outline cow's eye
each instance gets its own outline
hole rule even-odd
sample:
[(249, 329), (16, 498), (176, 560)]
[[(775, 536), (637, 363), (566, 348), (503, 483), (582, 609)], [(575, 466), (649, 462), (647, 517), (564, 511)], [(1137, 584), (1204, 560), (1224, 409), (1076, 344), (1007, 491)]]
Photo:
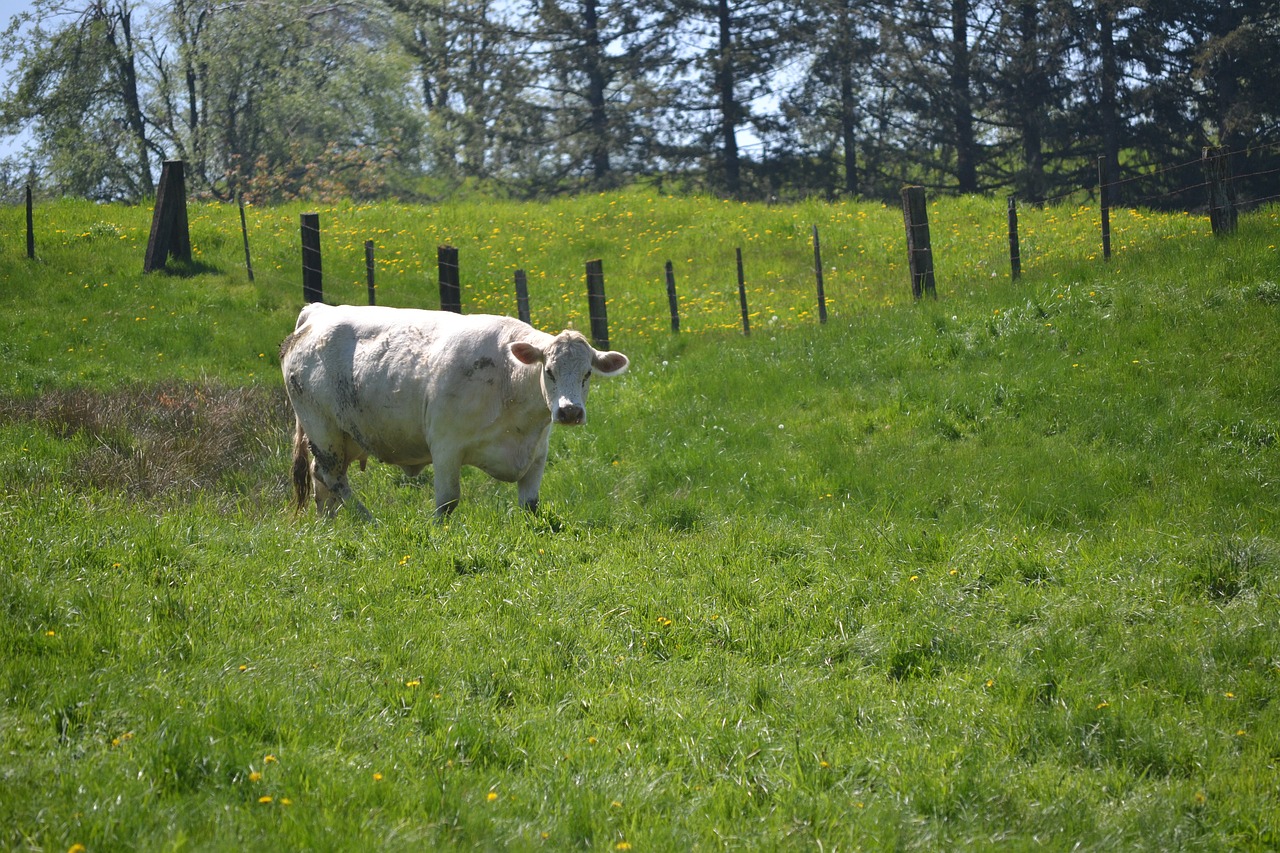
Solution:
[(546, 368), (546, 374), (548, 379), (553, 382), (556, 380), (554, 374), (550, 368)]

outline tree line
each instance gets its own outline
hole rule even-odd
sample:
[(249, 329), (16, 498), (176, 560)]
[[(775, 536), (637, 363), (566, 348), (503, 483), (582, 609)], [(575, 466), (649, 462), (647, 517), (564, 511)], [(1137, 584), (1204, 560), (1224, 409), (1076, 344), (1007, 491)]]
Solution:
[(640, 182), (743, 198), (806, 195), (888, 198), (907, 182), (946, 192), (1008, 192), (1037, 201), (1096, 184), (1100, 156), (1108, 183), (1198, 157), (1205, 146), (1274, 151), (1280, 139), (1280, 0), (1013, 0), (237, 0), (39, 0), (9, 22), (0, 55), (11, 73), (0, 99), (0, 133), (22, 135), (24, 149), (0, 164), (0, 180), (11, 187), (30, 181), (49, 194), (131, 201), (153, 195), (161, 160), (184, 159), (190, 188), (214, 198), (436, 198), (468, 190), (527, 197), (615, 188)]

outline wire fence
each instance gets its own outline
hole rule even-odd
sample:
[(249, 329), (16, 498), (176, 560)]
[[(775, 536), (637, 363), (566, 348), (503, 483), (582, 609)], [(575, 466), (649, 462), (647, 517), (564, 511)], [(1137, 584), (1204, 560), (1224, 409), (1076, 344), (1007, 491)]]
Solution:
[[(1164, 236), (1208, 236), (1211, 183), (1202, 160), (1176, 164), (1095, 189), (1109, 207), (1065, 197), (1043, 201), (973, 197), (945, 206), (946, 217), (920, 199), (917, 214), (864, 203), (815, 203), (766, 208), (765, 227), (749, 222), (738, 203), (707, 199), (680, 223), (664, 222), (660, 212), (649, 210), (648, 228), (635, 231), (632, 220), (650, 200), (621, 198), (625, 209), (597, 210), (558, 225), (532, 221), (512, 224), (526, 233), (499, 236), (492, 222), (450, 221), (450, 207), (410, 208), (393, 204), (335, 206), (299, 215), (294, 208), (250, 208), (196, 204), (190, 217), (195, 264), (228, 272), (237, 268), (282, 300), (360, 302), (522, 316), (540, 328), (589, 327), (597, 340), (625, 339), (668, 332), (758, 331), (824, 320), (828, 312), (851, 314), (862, 308), (962, 292), (994, 279), (1106, 258), (1098, 220), (1105, 211), (1113, 215), (1114, 251), (1135, 251), (1150, 234), (1147, 209), (1199, 194), (1198, 211), (1166, 220)], [(1228, 177), (1233, 203), (1246, 210), (1274, 202), (1280, 195), (1253, 190), (1280, 174), (1261, 154), (1276, 156), (1274, 148), (1225, 155), (1248, 170)], [(915, 264), (925, 259), (939, 286), (932, 290)], [(576, 202), (566, 200), (554, 215), (562, 220)], [(410, 223), (389, 233), (388, 222)], [(606, 272), (611, 296), (604, 298)]]

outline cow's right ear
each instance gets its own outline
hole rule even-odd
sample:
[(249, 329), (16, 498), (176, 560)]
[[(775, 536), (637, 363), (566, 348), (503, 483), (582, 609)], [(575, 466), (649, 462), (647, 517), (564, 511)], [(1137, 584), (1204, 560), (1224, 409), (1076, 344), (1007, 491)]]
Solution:
[(535, 346), (526, 342), (515, 342), (510, 345), (510, 351), (513, 357), (518, 361), (527, 365), (533, 365), (542, 363), (545, 359), (545, 353)]

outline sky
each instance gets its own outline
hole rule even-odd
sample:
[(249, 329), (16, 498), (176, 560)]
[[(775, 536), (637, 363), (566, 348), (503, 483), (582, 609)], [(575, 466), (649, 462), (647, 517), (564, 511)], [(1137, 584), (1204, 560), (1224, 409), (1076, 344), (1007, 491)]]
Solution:
[(26, 0), (0, 0), (0, 17), (6, 26), (13, 15), (30, 8), (32, 4)]
[[(32, 4), (26, 0), (0, 0), (0, 32), (7, 28), (12, 17), (21, 12), (28, 10)], [(0, 137), (0, 158), (11, 156), (21, 147), (21, 139), (12, 137)], [(7, 90), (13, 69), (5, 66), (0, 66), (0, 89)]]

